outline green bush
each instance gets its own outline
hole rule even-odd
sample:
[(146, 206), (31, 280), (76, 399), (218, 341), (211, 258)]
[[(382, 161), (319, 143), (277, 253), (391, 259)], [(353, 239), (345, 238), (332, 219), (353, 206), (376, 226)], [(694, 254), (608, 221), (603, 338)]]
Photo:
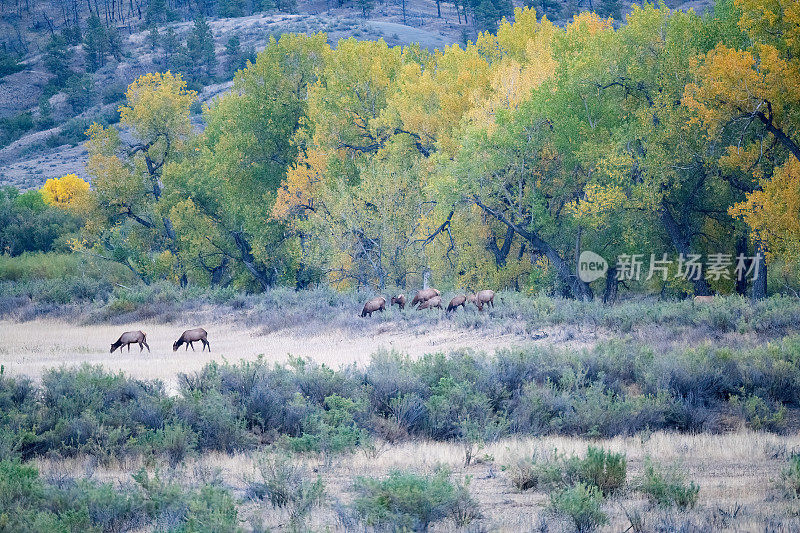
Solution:
[(796, 454), (792, 454), (789, 458), (787, 467), (782, 470), (781, 475), (781, 485), (787, 498), (794, 499), (800, 497), (800, 455)]
[[(450, 518), (464, 525), (476, 517), (474, 510), (476, 506), (468, 491), (468, 480), (463, 484), (454, 484), (449, 479), (450, 473), (445, 469), (441, 469), (431, 476), (422, 476), (408, 472), (393, 471), (386, 479), (361, 477), (356, 480), (354, 487), (357, 495), (351, 506), (357, 517), (365, 526), (378, 527), (390, 526), (397, 530), (426, 531), (432, 523)], [(464, 513), (468, 509), (472, 509), (473, 513)]]
[(158, 525), (158, 530), (181, 532), (218, 532), (223, 533), (240, 531), (237, 508), (234, 499), (228, 491), (214, 483), (202, 485), (198, 488), (188, 488), (162, 480), (157, 471), (152, 478), (143, 468), (133, 476), (143, 493), (144, 509), (148, 517)]
[(304, 467), (294, 464), (287, 457), (266, 456), (257, 462), (257, 478), (248, 482), (248, 496), (259, 500), (268, 499), (274, 508), (286, 508), (289, 513), (291, 530), (302, 530), (306, 519), (315, 505), (320, 505), (324, 498), (324, 483), (319, 475), (313, 480)]
[(35, 126), (30, 112), (23, 112), (13, 116), (5, 118), (0, 118), (0, 147), (3, 147), (15, 141), (23, 136)]
[(625, 484), (627, 462), (624, 454), (616, 454), (606, 450), (589, 446), (586, 457), (580, 461), (579, 474), (582, 481), (587, 484), (598, 487), (604, 496), (612, 494), (621, 488)]
[(637, 489), (643, 493), (653, 502), (663, 507), (677, 506), (682, 509), (694, 507), (697, 501), (700, 486), (693, 482), (687, 482), (684, 475), (675, 468), (664, 468), (646, 457), (644, 473), (637, 483)]
[(573, 522), (578, 532), (589, 532), (608, 522), (608, 516), (601, 510), (603, 499), (602, 494), (598, 487), (579, 483), (571, 487), (552, 493), (550, 497), (550, 507), (552, 511), (569, 517)]
[(65, 531), (80, 531), (97, 532), (124, 531), (140, 527), (144, 519), (142, 499), (138, 493), (115, 489), (109, 484), (99, 484), (93, 481), (83, 480), (76, 483), (67, 483), (65, 487), (54, 486), (41, 481), (37, 468), (14, 461), (0, 461), (0, 531), (18, 532)]
[(759, 430), (780, 431), (785, 428), (786, 408), (779, 402), (768, 402), (756, 394), (752, 394), (741, 400), (738, 396), (732, 396), (730, 402), (732, 407), (740, 409), (743, 417), (749, 427), (755, 430)]
[(367, 443), (369, 436), (366, 431), (357, 425), (354, 416), (357, 411), (364, 409), (364, 405), (350, 399), (334, 394), (325, 398), (323, 402), (323, 409), (310, 413), (303, 422), (303, 432), (301, 436), (289, 438), (290, 447), (299, 452), (308, 452), (312, 451), (330, 453), (340, 453), (354, 450), (360, 444)]
[(528, 459), (522, 459), (510, 467), (505, 468), (513, 485), (520, 490), (538, 489), (549, 490), (568, 488), (580, 483), (598, 488), (603, 496), (613, 494), (624, 485), (626, 478), (626, 459), (624, 454), (615, 454), (600, 448), (589, 446), (585, 459), (574, 456), (568, 458), (554, 450), (552, 455), (539, 458), (535, 455)]

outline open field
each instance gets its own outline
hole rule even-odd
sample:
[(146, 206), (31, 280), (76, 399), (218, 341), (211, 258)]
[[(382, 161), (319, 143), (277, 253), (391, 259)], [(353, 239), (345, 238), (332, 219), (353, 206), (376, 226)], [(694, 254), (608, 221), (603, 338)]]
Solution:
[[(531, 342), (526, 336), (471, 330), (461, 330), (448, 324), (409, 332), (397, 324), (386, 323), (363, 331), (350, 331), (340, 328), (304, 333), (302, 325), (267, 333), (257, 327), (244, 327), (229, 323), (214, 325), (200, 324), (209, 331), (209, 339), (213, 352), (203, 351), (201, 343), (195, 343), (196, 351), (182, 347), (176, 352), (172, 352), (172, 344), (184, 330), (196, 326), (152, 323), (120, 325), (78, 325), (58, 320), (37, 320), (20, 323), (5, 320), (0, 322), (0, 360), (9, 374), (20, 374), (38, 378), (48, 369), (60, 366), (78, 366), (84, 363), (100, 365), (111, 371), (121, 371), (132, 377), (163, 380), (170, 391), (174, 391), (177, 374), (196, 372), (212, 360), (251, 361), (262, 355), (269, 361), (284, 363), (289, 356), (302, 357), (337, 368), (354, 363), (362, 365), (368, 362), (372, 354), (380, 350), (395, 351), (416, 357), (428, 353), (466, 348), (491, 353), (500, 348), (526, 345)], [(147, 335), (147, 341), (152, 351), (140, 353), (138, 345), (132, 345), (130, 351), (109, 353), (109, 346), (125, 330), (142, 329)]]
[[(28, 283), (26, 296), (7, 284), (0, 323), (0, 492), (22, 490), (14, 482), (26, 464), (35, 466), (49, 504), (21, 495), (10, 521), (36, 521), (58, 529), (76, 509), (88, 512), (81, 526), (100, 531), (356, 531), (390, 529), (402, 520), (412, 530), (449, 531), (694, 531), (795, 531), (800, 529), (800, 370), (798, 366), (800, 300), (786, 296), (753, 303), (736, 297), (719, 298), (711, 305), (634, 298), (612, 307), (502, 291), (493, 310), (460, 309), (457, 314), (392, 309), (368, 319), (357, 316), (365, 295), (279, 289), (258, 295), (172, 291), (168, 288), (116, 289), (95, 300), (56, 305), (60, 293)], [(620, 458), (625, 466), (608, 495), (585, 483), (592, 449)], [(108, 354), (108, 345), (128, 329), (144, 329), (152, 351)], [(185, 328), (206, 327), (213, 353), (170, 348)], [(430, 506), (430, 515), (374, 507), (394, 498), (415, 508)], [(610, 462), (599, 473), (612, 479)]]

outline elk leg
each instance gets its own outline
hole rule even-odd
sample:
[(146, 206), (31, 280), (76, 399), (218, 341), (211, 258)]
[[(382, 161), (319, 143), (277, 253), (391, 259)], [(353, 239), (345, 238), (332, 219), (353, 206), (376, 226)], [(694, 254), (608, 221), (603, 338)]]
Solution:
[(127, 344), (128, 352), (130, 352), (130, 343)]

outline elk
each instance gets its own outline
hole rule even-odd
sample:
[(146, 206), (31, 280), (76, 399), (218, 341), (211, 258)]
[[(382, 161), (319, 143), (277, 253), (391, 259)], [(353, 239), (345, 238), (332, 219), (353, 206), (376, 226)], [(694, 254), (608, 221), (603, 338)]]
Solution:
[(186, 344), (186, 351), (190, 345), (194, 351), (193, 341), (201, 341), (203, 344), (203, 352), (207, 346), (210, 353), (210, 344), (207, 339), (207, 332), (202, 328), (197, 328), (184, 331), (178, 340), (173, 343), (173, 351), (176, 351), (182, 344)]
[(372, 298), (365, 303), (362, 311), (360, 316), (365, 318), (368, 314), (371, 318), (373, 312), (378, 311), (383, 312), (385, 308), (386, 299), (382, 296)]
[(478, 292), (467, 297), (467, 301), (475, 304), (479, 311), (482, 311), (484, 305), (488, 303), (493, 308), (495, 303), (493, 302), (495, 294), (493, 290), (482, 290)]
[(418, 310), (438, 308), (438, 309), (442, 310), (442, 302), (441, 297), (437, 295), (430, 298), (423, 302), (419, 305)]
[(459, 306), (466, 309), (467, 295), (459, 295), (452, 298), (447, 308), (447, 312), (452, 312), (456, 311)]
[(139, 330), (137, 331), (132, 331), (124, 332), (115, 343), (111, 344), (110, 353), (113, 353), (118, 347), (122, 352), (122, 348), (126, 345), (128, 348), (128, 352), (130, 352), (130, 344), (138, 343), (140, 347), (140, 354), (143, 350), (143, 347), (146, 347), (150, 353), (150, 348), (146, 341), (146, 334)]
[(693, 299), (695, 303), (710, 303), (714, 301), (714, 296), (710, 295), (696, 295)]
[(430, 299), (434, 297), (439, 297), (441, 293), (437, 289), (433, 288), (428, 288), (417, 291), (411, 303), (412, 307), (425, 302)]
[(402, 311), (405, 307), (406, 302), (406, 298), (404, 294), (400, 294), (396, 296), (391, 297), (390, 306), (397, 304)]

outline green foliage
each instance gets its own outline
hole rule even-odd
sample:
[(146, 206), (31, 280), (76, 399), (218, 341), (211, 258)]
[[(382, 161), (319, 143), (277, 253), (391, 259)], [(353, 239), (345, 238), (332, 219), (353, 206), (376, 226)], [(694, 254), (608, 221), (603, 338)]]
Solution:
[(324, 500), (325, 496), (324, 483), (318, 474), (314, 480), (309, 474), (305, 468), (294, 463), (287, 456), (264, 456), (258, 461), (256, 470), (257, 478), (248, 482), (248, 495), (253, 498), (260, 499), (268, 499), (273, 508), (286, 508), (290, 518), (290, 529), (297, 531), (303, 530), (305, 522), (314, 507), (320, 505)]
[(522, 459), (513, 465), (506, 467), (513, 485), (520, 490), (536, 489), (549, 491), (571, 487), (580, 483), (586, 486), (597, 488), (602, 496), (608, 496), (619, 490), (624, 484), (626, 479), (627, 463), (624, 454), (616, 454), (601, 448), (589, 446), (585, 458), (573, 456), (568, 458), (555, 450), (551, 456), (538, 457), (534, 455), (529, 459)]
[(464, 518), (461, 513), (465, 507), (475, 507), (468, 490), (469, 479), (464, 483), (451, 483), (449, 471), (442, 468), (432, 475), (423, 476), (408, 472), (392, 471), (386, 479), (361, 477), (356, 480), (354, 487), (357, 495), (352, 504), (352, 508), (361, 522), (366, 526), (379, 527), (391, 526), (397, 528), (415, 531), (426, 531), (432, 523), (438, 522), (446, 518), (461, 516), (461, 527), (469, 522), (472, 517)]
[(94, 83), (91, 75), (87, 73), (80, 75), (76, 74), (71, 76), (67, 79), (64, 89), (67, 99), (75, 115), (79, 114), (94, 104), (95, 93), (94, 90)]
[(578, 532), (591, 532), (608, 522), (608, 518), (601, 508), (603, 500), (602, 494), (599, 488), (593, 485), (586, 485), (580, 482), (573, 486), (550, 494), (550, 508), (555, 512), (569, 517), (573, 522)]
[(581, 461), (579, 468), (580, 479), (588, 485), (594, 486), (599, 488), (603, 496), (608, 496), (619, 490), (625, 483), (627, 468), (627, 462), (624, 454), (616, 454), (601, 448), (588, 446), (586, 457)]
[[(22, 193), (13, 186), (0, 187), (0, 255), (14, 257), (33, 252), (63, 252), (68, 250), (67, 239), (75, 235), (80, 227), (81, 219), (75, 215), (63, 210), (45, 204), (39, 191), (35, 190)], [(36, 268), (34, 261), (20, 267)], [(0, 274), (0, 279), (20, 279), (19, 277), (13, 278)], [(7, 257), (0, 257), (0, 261), (7, 261)], [(23, 271), (19, 275), (26, 275)]]
[(115, 26), (107, 28), (103, 24), (97, 15), (91, 15), (87, 21), (87, 29), (84, 38), (84, 52), (88, 72), (94, 72), (106, 64), (107, 56), (111, 56), (118, 60), (121, 58), (121, 45), (120, 38)]
[(757, 395), (753, 394), (741, 399), (737, 396), (732, 396), (730, 400), (732, 407), (740, 409), (743, 417), (749, 427), (755, 430), (781, 431), (785, 427), (786, 409), (780, 401), (768, 402)]
[(217, 61), (215, 52), (213, 35), (209, 26), (206, 20), (202, 15), (195, 19), (191, 33), (188, 35), (186, 43), (188, 55), (190, 62), (190, 68), (188, 72), (188, 79), (193, 88), (199, 88), (211, 81), (213, 79)]
[(50, 83), (57, 87), (61, 87), (72, 74), (71, 64), (74, 54), (69, 42), (63, 35), (57, 34), (53, 34), (47, 45), (43, 61), (49, 72), (54, 75), (54, 79)]
[(188, 490), (180, 485), (162, 480), (158, 472), (152, 477), (142, 469), (132, 476), (143, 492), (144, 509), (148, 517), (160, 526), (170, 531), (185, 533), (196, 532), (217, 532), (224, 533), (240, 531), (237, 508), (233, 496), (225, 489), (215, 483), (206, 483), (197, 488)]
[(695, 507), (700, 487), (694, 482), (687, 482), (684, 475), (675, 467), (665, 468), (657, 464), (651, 458), (646, 458), (644, 467), (645, 467), (643, 476), (637, 480), (637, 489), (643, 493), (653, 502), (663, 507), (676, 506), (683, 509)]
[(25, 66), (19, 63), (19, 58), (15, 55), (6, 51), (5, 49), (0, 49), (0, 78), (24, 70)]
[(0, 464), (0, 531), (31, 533), (43, 531), (82, 531), (97, 532), (126, 530), (138, 527), (144, 520), (141, 497), (138, 493), (116, 490), (109, 484), (101, 484), (91, 481), (83, 481), (63, 487), (51, 485), (42, 481), (36, 468), (16, 461), (2, 460)]
[(33, 128), (34, 124), (31, 112), (26, 111), (10, 117), (0, 118), (0, 147), (10, 144), (24, 135)]
[(781, 472), (780, 486), (784, 491), (785, 496), (790, 499), (795, 499), (800, 497), (800, 455), (796, 454), (792, 454), (788, 460), (788, 464)]
[(357, 446), (364, 444), (368, 441), (368, 433), (363, 429), (358, 427), (354, 417), (358, 411), (364, 412), (366, 406), (362, 403), (335, 394), (325, 397), (323, 404), (323, 409), (311, 411), (302, 422), (302, 434), (298, 437), (289, 437), (289, 447), (298, 452), (322, 452), (328, 454), (333, 454), (354, 451)]

